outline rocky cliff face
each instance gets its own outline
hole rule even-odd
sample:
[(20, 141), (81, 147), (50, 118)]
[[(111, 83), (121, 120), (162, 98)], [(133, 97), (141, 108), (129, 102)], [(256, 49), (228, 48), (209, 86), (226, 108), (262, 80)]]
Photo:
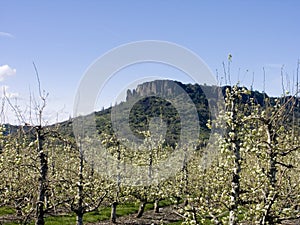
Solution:
[(136, 89), (132, 90), (127, 90), (127, 94), (126, 101), (127, 101), (135, 97), (152, 96), (167, 96), (165, 97), (171, 96), (169, 97), (175, 96), (179, 94), (183, 91), (182, 83), (176, 81), (166, 80), (156, 80), (154, 81), (148, 82), (138, 85)]
[[(196, 84), (184, 84), (180, 82), (176, 81), (168, 80), (156, 80), (154, 81), (146, 82), (137, 86), (136, 89), (131, 90), (127, 90), (126, 101), (139, 97), (147, 97), (154, 96), (168, 97), (173, 98), (183, 93), (187, 93), (194, 102), (195, 104), (199, 103), (206, 104), (204, 100), (210, 97), (205, 95), (212, 93), (216, 97), (215, 91), (221, 91), (224, 97), (226, 88), (232, 88), (229, 86), (224, 86), (219, 89), (213, 86), (209, 86)], [(257, 91), (251, 91), (251, 94), (248, 96), (242, 96), (245, 103), (250, 99), (248, 98), (254, 98), (257, 104), (264, 105), (264, 98), (268, 97), (265, 93), (261, 93)], [(271, 97), (271, 104), (273, 105), (274, 99), (277, 99)], [(204, 95), (203, 89), (205, 91)], [(299, 101), (299, 99), (296, 100)]]

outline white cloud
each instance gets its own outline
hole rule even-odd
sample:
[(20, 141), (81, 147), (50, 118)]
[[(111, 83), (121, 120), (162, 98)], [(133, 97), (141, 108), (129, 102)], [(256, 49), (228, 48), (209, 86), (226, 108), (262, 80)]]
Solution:
[(11, 34), (6, 32), (0, 32), (0, 37), (6, 37), (11, 38), (15, 38), (14, 35)]
[(2, 81), (6, 78), (4, 77), (15, 75), (16, 73), (16, 69), (14, 69), (7, 65), (3, 65), (1, 66), (0, 67), (0, 81)]

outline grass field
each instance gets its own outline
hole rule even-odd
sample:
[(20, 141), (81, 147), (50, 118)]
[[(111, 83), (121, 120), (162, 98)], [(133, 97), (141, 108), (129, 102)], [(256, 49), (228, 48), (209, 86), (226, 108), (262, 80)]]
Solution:
[[(99, 209), (93, 212), (87, 213), (84, 216), (84, 223), (95, 223), (106, 220), (110, 219), (111, 207), (100, 207)], [(48, 225), (74, 225), (76, 222), (76, 216), (73, 212), (69, 214), (53, 216), (45, 216), (45, 223)], [(136, 203), (129, 203), (123, 204), (118, 206), (117, 211), (117, 217), (120, 217), (128, 215), (137, 213), (139, 205)], [(7, 216), (15, 214), (15, 210), (7, 207), (0, 207), (0, 225), (15, 225), (20, 224), (16, 221), (8, 222), (2, 222)], [(160, 207), (164, 207), (169, 205), (172, 203), (168, 201), (160, 201)], [(150, 203), (146, 205), (145, 211), (153, 209), (153, 205), (154, 204)], [(170, 223), (173, 225), (178, 225), (182, 222)], [(31, 222), (30, 225), (34, 225), (34, 222)]]

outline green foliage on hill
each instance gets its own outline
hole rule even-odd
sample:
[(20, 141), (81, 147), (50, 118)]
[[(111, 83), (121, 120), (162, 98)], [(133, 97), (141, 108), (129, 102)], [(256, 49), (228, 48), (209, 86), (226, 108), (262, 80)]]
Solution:
[[(226, 88), (232, 89), (230, 86), (224, 86), (219, 89), (211, 86), (202, 86), (198, 84), (184, 84), (178, 81), (162, 80), (158, 80), (139, 84), (136, 89), (127, 91), (126, 101), (122, 102), (117, 106), (125, 112), (130, 110), (130, 115), (120, 115), (125, 118), (129, 116), (129, 130), (125, 132), (132, 132), (134, 135), (142, 140), (144, 138), (141, 133), (149, 130), (149, 125), (151, 118), (160, 117), (167, 126), (166, 139), (166, 145), (175, 146), (178, 142), (180, 138), (181, 124), (181, 118), (176, 108), (169, 100), (158, 96), (163, 93), (164, 96), (181, 101), (179, 88), (188, 95), (194, 104), (198, 114), (200, 130), (199, 142), (203, 145), (209, 137), (210, 131), (206, 125), (211, 116), (211, 111), (210, 107), (214, 104), (209, 105), (208, 100), (203, 90), (207, 92), (215, 92), (220, 91), (221, 98), (224, 98)], [(85, 116), (84, 121), (90, 123), (90, 127), (95, 125), (99, 134), (114, 134), (115, 132), (113, 128), (111, 114), (116, 106), (114, 106), (101, 110)], [(250, 99), (254, 99), (254, 103), (263, 106), (267, 97), (271, 106), (275, 105), (276, 100), (283, 102), (292, 96), (276, 97), (269, 97), (266, 93), (262, 93), (258, 91), (249, 91), (249, 94), (242, 94), (242, 102), (245, 104), (249, 103)], [(61, 135), (74, 136), (73, 132), (72, 119), (68, 120), (48, 127), (55, 127)], [(5, 134), (16, 133), (19, 127), (6, 124)], [(294, 110), (294, 115), (297, 120), (299, 126), (300, 110), (298, 106)], [(23, 129), (29, 131), (31, 126), (24, 126)], [(293, 104), (298, 105), (300, 99), (296, 99)], [(137, 101), (132, 105), (130, 101)], [(178, 104), (185, 104), (185, 102), (178, 102)], [(291, 122), (291, 118), (286, 122)], [(289, 105), (290, 108), (294, 105)]]
[[(179, 113), (172, 103), (166, 99), (155, 96), (162, 92), (161, 89), (169, 91), (165, 96), (174, 96), (175, 102), (177, 97), (176, 94), (178, 86), (190, 97), (197, 111), (199, 120), (200, 132), (199, 142), (203, 144), (209, 138), (210, 132), (206, 125), (208, 120), (211, 118), (211, 110), (206, 96), (203, 90), (204, 88), (210, 92), (219, 91), (215, 87), (207, 86), (203, 86), (196, 84), (184, 84), (178, 81), (160, 80), (156, 81), (148, 82), (140, 85), (133, 91), (128, 90), (126, 101), (119, 104), (118, 107), (121, 107), (125, 111), (130, 109), (130, 115), (121, 115), (129, 118), (130, 131), (129, 129), (128, 132), (132, 132), (137, 138), (144, 139), (142, 132), (149, 130), (149, 124), (151, 119), (155, 117), (160, 117), (167, 126), (166, 139), (166, 144), (174, 146), (178, 143), (180, 137), (181, 125), (181, 121)], [(96, 121), (86, 119), (85, 121), (94, 122), (91, 126), (96, 125), (99, 134), (113, 134), (114, 132), (111, 120), (111, 114), (115, 106), (94, 113), (95, 119)], [(242, 94), (242, 102), (245, 104), (250, 102), (250, 99), (254, 99), (254, 103), (262, 106), (265, 104), (264, 99), (269, 98), (270, 104), (274, 106), (276, 99), (283, 101), (289, 98), (289, 96), (283, 97), (269, 97), (267, 94), (256, 91), (249, 91), (250, 95)], [(63, 134), (72, 134), (72, 119), (58, 124), (59, 128)], [(228, 86), (225, 86), (220, 89), (222, 95), (221, 98), (224, 98), (226, 88), (232, 88)], [(294, 114), (296, 118), (300, 118), (300, 112), (299, 108), (295, 108)], [(299, 104), (299, 99), (297, 99), (294, 104)], [(129, 103), (131, 101), (136, 101), (133, 105)], [(185, 102), (178, 102), (178, 104), (185, 104)]]

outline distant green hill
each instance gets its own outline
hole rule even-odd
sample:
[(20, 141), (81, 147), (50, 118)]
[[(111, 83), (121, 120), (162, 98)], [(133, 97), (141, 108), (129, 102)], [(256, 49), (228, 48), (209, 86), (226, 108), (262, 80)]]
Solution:
[[(224, 99), (225, 89), (231, 86), (226, 86), (219, 88), (212, 86), (201, 86), (197, 84), (184, 84), (178, 81), (164, 80), (156, 80), (138, 85), (134, 90), (128, 90), (127, 93), (126, 101), (121, 103), (116, 106), (105, 109), (94, 113), (95, 121), (85, 120), (95, 124), (99, 134), (105, 133), (110, 135), (114, 133), (113, 126), (111, 120), (111, 114), (117, 109), (122, 112), (119, 115), (119, 124), (126, 123), (125, 119), (128, 118), (130, 130), (123, 130), (123, 132), (131, 132), (140, 139), (143, 139), (141, 132), (149, 130), (149, 123), (152, 118), (157, 117), (161, 119), (166, 125), (166, 144), (174, 146), (180, 140), (181, 120), (178, 110), (171, 102), (181, 106), (188, 113), (184, 114), (188, 116), (189, 107), (185, 108), (186, 100), (185, 102), (186, 94), (191, 99), (197, 111), (198, 119), (200, 130), (199, 144), (203, 145), (208, 138), (210, 132), (206, 126), (208, 119), (210, 119), (213, 111), (212, 106), (217, 103), (212, 101), (207, 95), (216, 95), (220, 96), (220, 100)], [(270, 99), (270, 104), (274, 106), (276, 97), (270, 98), (266, 94), (251, 90), (250, 95), (243, 95), (243, 102), (246, 103), (250, 101), (250, 98), (253, 98), (256, 104), (264, 105), (264, 98)], [(68, 120), (48, 127), (55, 128), (63, 135), (73, 136), (72, 125), (73, 119)], [(15, 133), (19, 126), (13, 126), (6, 124), (6, 134)], [(294, 112), (295, 118), (300, 118), (300, 112), (299, 107), (296, 107)], [(299, 106), (299, 99), (296, 99), (296, 106)], [(25, 130), (30, 130), (30, 126), (25, 126)], [(86, 118), (91, 117), (91, 115), (87, 115)], [(278, 98), (283, 100), (285, 98)], [(191, 123), (196, 122), (192, 120)], [(299, 122), (297, 126), (299, 127)]]

